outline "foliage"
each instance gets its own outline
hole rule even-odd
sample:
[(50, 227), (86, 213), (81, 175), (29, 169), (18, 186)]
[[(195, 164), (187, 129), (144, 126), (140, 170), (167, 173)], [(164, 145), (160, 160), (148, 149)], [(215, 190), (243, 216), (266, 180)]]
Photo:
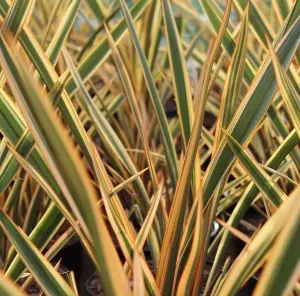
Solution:
[[(0, 287), (1, 295), (25, 295), (29, 285), (35, 281), (45, 295), (78, 295), (77, 283), (71, 270), (67, 277), (59, 271), (60, 261), (54, 266), (53, 261), (72, 239), (82, 245), (96, 269), (106, 295), (236, 295), (254, 280), (254, 295), (300, 295), (300, 184), (300, 111), (299, 82), (300, 0), (261, 1), (231, 0), (224, 1), (134, 0), (88, 0), (44, 1), (0, 0), (0, 156)], [(242, 245), (237, 254), (230, 252), (238, 240)]]

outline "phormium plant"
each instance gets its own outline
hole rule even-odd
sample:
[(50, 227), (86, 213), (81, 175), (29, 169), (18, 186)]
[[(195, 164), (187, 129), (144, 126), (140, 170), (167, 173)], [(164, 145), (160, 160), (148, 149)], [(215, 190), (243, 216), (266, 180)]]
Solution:
[[(63, 0), (0, 0), (0, 269), (0, 294), (13, 296), (30, 294), (51, 296), (90, 295), (271, 295), (300, 295), (300, 115), (299, 78), (300, 0), (257, 1), (253, 0), (186, 0)], [(77, 271), (65, 263), (66, 251), (71, 243), (82, 248), (80, 254), (73, 251), (71, 261), (84, 261)], [(94, 274), (92, 287), (89, 278)]]

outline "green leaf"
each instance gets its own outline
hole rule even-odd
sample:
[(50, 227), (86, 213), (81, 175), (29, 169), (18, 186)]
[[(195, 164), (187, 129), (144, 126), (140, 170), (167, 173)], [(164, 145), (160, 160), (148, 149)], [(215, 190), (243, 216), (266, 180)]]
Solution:
[(96, 0), (90, 0), (86, 3), (90, 6), (91, 10), (95, 16), (98, 21), (101, 21), (105, 16), (105, 9), (103, 4), (102, 1)]
[(157, 179), (153, 162), (150, 155), (150, 150), (147, 136), (145, 126), (140, 109), (129, 74), (119, 52), (107, 28), (105, 26), (109, 42), (115, 62), (117, 66), (121, 80), (132, 110), (136, 124), (138, 128), (141, 139), (142, 139), (147, 159), (154, 188), (157, 188)]
[(60, 199), (52, 189), (37, 171), (24, 159), (15, 151), (11, 148), (10, 148), (13, 154), (13, 155), (16, 159), (21, 165), (29, 174), (29, 175), (37, 181), (37, 183), (41, 185), (45, 192), (51, 199), (57, 207), (61, 212), (65, 218), (70, 224), (73, 228), (80, 239), (83, 245), (91, 258), (94, 262), (96, 264), (97, 264), (90, 244), (78, 226), (77, 223), (73, 217), (69, 210)]
[(108, 196), (110, 197), (116, 194), (123, 189), (130, 183), (134, 181), (136, 178), (145, 173), (148, 169), (149, 168), (146, 168), (136, 174), (127, 179), (123, 182), (114, 187), (109, 193)]
[[(276, 296), (285, 295), (292, 293), (295, 284), (299, 278), (299, 266), (300, 250), (299, 246), (300, 240), (300, 208), (299, 203), (292, 209), (287, 218), (286, 222), (278, 236), (270, 253), (270, 256), (264, 268), (260, 279), (255, 289), (254, 296), (262, 295), (272, 295)], [(299, 199), (300, 189), (299, 185), (289, 197), (290, 200), (295, 196)]]
[[(273, 97), (276, 87), (275, 75), (272, 68), (270, 56), (267, 56), (260, 70), (235, 114), (227, 130), (228, 133), (237, 140), (240, 144), (244, 144), (249, 138), (261, 119), (264, 115)], [(206, 204), (216, 189), (220, 179), (218, 176), (223, 175), (234, 159), (234, 155), (225, 140), (221, 142), (220, 146), (216, 152), (206, 172), (204, 180), (204, 200)], [(299, 43), (300, 37), (298, 33), (300, 29), (300, 16), (279, 43), (277, 47), (277, 54), (282, 64), (287, 67), (295, 52)]]
[(20, 195), (24, 179), (24, 171), (21, 171), (19, 175), (15, 181), (7, 198), (4, 205), (3, 210), (8, 213), (11, 211), (18, 199)]
[(100, 24), (95, 30), (84, 44), (81, 49), (78, 55), (77, 60), (80, 62), (85, 53), (93, 44), (98, 34), (104, 29), (104, 25), (105, 23), (107, 24), (119, 12), (120, 8), (118, 7), (117, 7), (113, 9), (107, 17), (100, 22)]
[[(25, 128), (14, 148), (22, 156), (26, 158), (31, 152), (33, 148), (35, 150), (29, 158), (30, 160), (34, 159), (36, 166), (39, 171), (43, 176), (56, 191), (57, 186), (54, 185), (54, 181), (47, 168), (34, 147), (35, 143), (29, 130)], [(0, 169), (0, 192), (2, 192), (8, 185), (14, 177), (18, 171), (19, 167), (18, 163), (10, 153), (6, 158), (3, 164)], [(68, 72), (65, 72), (57, 81), (51, 90), (48, 96), (50, 101), (51, 101), (55, 107), (60, 98), (63, 91), (65, 85)], [(6, 109), (12, 112), (13, 104), (9, 99), (3, 92), (1, 97), (0, 93), (0, 101), (5, 100), (6, 105)], [(21, 122), (17, 122), (19, 118), (17, 114), (8, 113), (12, 115), (9, 119), (10, 124), (18, 126), (18, 124), (22, 127)], [(6, 134), (11, 141), (12, 136)], [(19, 131), (19, 130), (15, 132), (19, 135)]]
[[(75, 150), (62, 125), (58, 120), (50, 104), (41, 98), (41, 90), (32, 81), (24, 63), (18, 56), (10, 51), (5, 41), (1, 37), (0, 42), (0, 57), (2, 68), (27, 122), (35, 140), (43, 154), (44, 157), (72, 209), (79, 220), (85, 232), (93, 241), (95, 248), (95, 252), (100, 272), (104, 287), (108, 294), (115, 295), (120, 295), (126, 291), (130, 291), (127, 280), (107, 229), (102, 217), (95, 207), (96, 201), (96, 196), (88, 177), (82, 162)], [(120, 281), (118, 286), (112, 284), (115, 280)]]
[(231, 148), (237, 157), (244, 167), (247, 172), (258, 188), (268, 199), (273, 205), (273, 206), (278, 207), (287, 197), (283, 191), (276, 185), (265, 171), (257, 164), (255, 160), (251, 158), (243, 147), (241, 147), (239, 143), (231, 136), (225, 132), (227, 140)]
[[(275, 106), (271, 105), (270, 104), (268, 111), (268, 115), (271, 119), (276, 129), (282, 138), (287, 138), (289, 134), (289, 130), (282, 118), (279, 111)], [(299, 172), (300, 170), (300, 150), (296, 148), (297, 149), (293, 149), (290, 154), (296, 167)]]
[[(292, 212), (294, 212), (299, 217), (299, 209), (300, 205), (298, 200), (299, 196), (298, 194), (291, 194), (289, 197), (270, 218), (252, 240), (249, 245), (245, 247), (245, 251), (239, 256), (230, 269), (226, 276), (226, 280), (223, 282), (218, 295), (234, 295), (238, 292), (245, 280), (255, 272), (256, 268), (262, 264), (274, 242), (278, 234), (288, 222)], [(293, 228), (296, 232), (298, 229)], [(272, 252), (268, 255), (272, 256)], [(273, 294), (265, 294), (269, 296)], [(298, 226), (299, 224), (299, 219), (298, 220)]]
[(35, 1), (33, 0), (28, 1), (16, 0), (18, 1), (13, 1), (8, 11), (2, 24), (1, 31), (3, 35), (9, 32), (13, 34), (15, 38), (18, 38), (20, 31), (21, 31), (26, 20), (30, 15), (30, 13)]
[[(82, 80), (85, 81), (100, 67), (110, 54), (110, 50), (107, 38), (105, 38), (102, 42), (93, 49), (80, 63), (77, 68), (78, 71)], [(131, 9), (131, 15), (133, 20), (138, 19), (145, 9), (149, 2), (146, 0), (138, 0), (135, 4)], [(116, 43), (120, 41), (126, 30), (126, 25), (125, 20), (121, 20), (114, 28), (111, 33)], [(75, 81), (72, 79), (70, 79), (66, 87), (68, 93), (71, 94), (75, 91), (77, 87)]]
[[(19, 169), (19, 167), (18, 162), (14, 159), (13, 155), (9, 154), (6, 158), (2, 165), (0, 169), (0, 190), (1, 192), (6, 188), (17, 173)], [(31, 150), (34, 145), (34, 141), (29, 131), (25, 129), (25, 131), (15, 147), (15, 148), (22, 156), (27, 157), (31, 151)]]
[[(128, 273), (128, 264), (133, 270), (133, 258), (135, 249), (140, 252), (141, 252), (145, 241), (151, 228), (153, 221), (161, 195), (162, 185), (160, 188), (154, 203), (152, 204), (144, 224), (140, 231), (138, 236), (135, 238), (129, 221), (126, 215), (123, 207), (119, 200), (118, 195), (111, 198), (108, 197), (108, 193), (113, 187), (100, 157), (95, 148), (94, 158), (96, 173), (103, 199), (104, 206), (111, 226), (118, 240), (126, 261), (124, 269)], [(159, 291), (153, 275), (150, 270), (144, 259), (141, 256), (141, 265), (146, 285), (147, 290), (150, 294), (159, 295)], [(154, 248), (154, 244), (150, 246)]]
[[(37, 247), (42, 251), (47, 245), (54, 236), (63, 223), (64, 219), (62, 215), (53, 203), (51, 203), (47, 210), (42, 217), (32, 232), (30, 233), (29, 238), (32, 242)], [(16, 256), (16, 252), (13, 250), (9, 255), (7, 259), (6, 266), (6, 275), (10, 277), (14, 280), (18, 280), (19, 278), (25, 270), (25, 267), (19, 255)]]
[(300, 97), (297, 93), (284, 70), (280, 64), (278, 59), (270, 43), (269, 44), (269, 48), (271, 56), (275, 71), (276, 77), (278, 84), (280, 92), (284, 100), (294, 125), (299, 137), (300, 137)]
[(22, 258), (29, 270), (33, 273), (36, 280), (41, 286), (48, 295), (64, 295), (68, 296), (75, 295), (72, 290), (63, 279), (61, 276), (47, 260), (43, 256), (40, 252), (32, 243), (25, 234), (20, 231), (17, 227), (0, 208), (0, 224), (3, 229), (13, 245)]
[(199, 188), (199, 191), (197, 193), (197, 207), (196, 218), (194, 224), (193, 239), (190, 253), (184, 269), (181, 276), (180, 280), (178, 284), (177, 293), (178, 295), (182, 295), (186, 293), (190, 294), (196, 290), (200, 280), (199, 274), (199, 270), (202, 268), (204, 251), (203, 251), (205, 246), (204, 233), (203, 205), (202, 194), (202, 188)]
[[(30, 29), (24, 23), (23, 29), (20, 34), (19, 40), (28, 56), (41, 76), (43, 80), (49, 89), (51, 89), (57, 80), (58, 76), (55, 70), (47, 58), (41, 46)], [(75, 137), (92, 169), (92, 161), (90, 155), (90, 148), (87, 143), (88, 143), (88, 137), (81, 122), (80, 121), (76, 112), (68, 96), (66, 90), (62, 94), (62, 99), (59, 103), (59, 108), (61, 109), (62, 113)], [(2, 0), (0, 3), (0, 15), (5, 16), (9, 8), (9, 6), (6, 0)]]
[(1, 295), (6, 296), (24, 296), (28, 295), (24, 293), (25, 292), (20, 291), (19, 287), (15, 284), (7, 277), (5, 277), (1, 272), (0, 274), (0, 291)]
[[(113, 129), (108, 121), (102, 113), (97, 107), (84, 86), (83, 82), (79, 75), (79, 74), (74, 65), (70, 56), (67, 51), (64, 51), (64, 56), (70, 68), (72, 75), (82, 94), (82, 97), (80, 101), (81, 104), (84, 109), (91, 118), (97, 130), (100, 137), (107, 142), (110, 148), (114, 151), (116, 155), (121, 161), (132, 175), (138, 174), (138, 172), (133, 162), (125, 148), (123, 144), (116, 133)], [(146, 210), (149, 204), (148, 195), (140, 177), (137, 177), (136, 181), (141, 194), (142, 200), (142, 204), (143, 210)]]
[(272, 2), (274, 6), (277, 16), (281, 19), (282, 23), (284, 21), (288, 14), (290, 9), (289, 4), (287, 0), (282, 1), (280, 0), (272, 0)]
[(244, 72), (244, 68), (246, 57), (247, 46), (248, 32), (248, 21), (249, 15), (247, 7), (240, 25), (240, 27), (238, 39), (227, 74), (222, 95), (221, 105), (220, 107), (217, 124), (216, 133), (214, 140), (214, 147), (218, 146), (221, 139), (222, 130), (227, 128), (233, 116), (236, 109), (241, 87), (242, 85), (242, 80)]
[[(255, 198), (259, 192), (259, 189), (255, 186), (254, 182), (251, 182), (244, 191), (244, 192), (238, 203), (234, 209), (227, 223), (228, 225), (233, 227), (237, 227), (240, 221), (243, 217)], [(295, 130), (293, 130), (290, 134), (281, 144), (273, 154), (271, 158), (267, 161), (265, 165), (274, 169), (278, 168), (279, 166), (286, 157), (294, 148), (299, 142), (299, 139)], [(226, 252), (230, 242), (231, 234), (228, 230), (225, 230), (222, 236), (215, 258), (214, 262), (208, 281), (208, 286), (211, 282), (211, 281), (215, 276), (226, 255)]]
[(240, 13), (242, 13), (245, 9), (248, 4), (249, 6), (249, 16), (250, 24), (253, 28), (253, 30), (252, 31), (264, 47), (267, 49), (267, 39), (272, 40), (274, 39), (275, 35), (275, 34), (272, 28), (263, 14), (259, 6), (255, 1), (240, 0), (236, 0), (234, 1), (236, 5), (236, 6)]
[(226, 7), (221, 28), (215, 43), (209, 55), (209, 58), (205, 66), (202, 78), (200, 81), (201, 87), (199, 98), (199, 100), (196, 105), (195, 119), (191, 135), (184, 158), (172, 204), (166, 231), (163, 241), (158, 269), (156, 280), (162, 293), (167, 295), (171, 293), (172, 289), (177, 258), (180, 238), (182, 232), (184, 217), (184, 213), (183, 209), (189, 193), (189, 186), (191, 181), (195, 158), (198, 150), (198, 146), (201, 134), (204, 116), (205, 104), (207, 99), (208, 89), (211, 71), (215, 58), (221, 44), (229, 19), (232, 1), (228, 1)]
[(6, 138), (5, 137), (3, 138), (2, 139), (0, 143), (0, 166), (1, 166), (8, 153), (7, 142)]
[(151, 99), (156, 113), (157, 119), (159, 123), (161, 134), (166, 156), (168, 167), (173, 187), (175, 189), (178, 176), (177, 158), (172, 137), (169, 128), (166, 116), (152, 75), (144, 53), (138, 38), (134, 25), (132, 17), (131, 17), (127, 6), (124, 0), (119, 0), (119, 1), (124, 18), (126, 21), (128, 28), (141, 63), (143, 72), (146, 82)]
[(59, 55), (63, 45), (71, 29), (77, 14), (80, 4), (80, 0), (73, 0), (69, 6), (62, 19), (59, 26), (56, 29), (55, 34), (52, 39), (45, 53), (49, 59), (50, 63), (54, 65), (57, 61)]
[(161, 0), (163, 11), (166, 38), (170, 65), (173, 84), (178, 112), (185, 148), (190, 138), (194, 116), (193, 106), (188, 73), (187, 71), (187, 67), (182, 47), (180, 37), (173, 14), (171, 5), (169, 0)]

